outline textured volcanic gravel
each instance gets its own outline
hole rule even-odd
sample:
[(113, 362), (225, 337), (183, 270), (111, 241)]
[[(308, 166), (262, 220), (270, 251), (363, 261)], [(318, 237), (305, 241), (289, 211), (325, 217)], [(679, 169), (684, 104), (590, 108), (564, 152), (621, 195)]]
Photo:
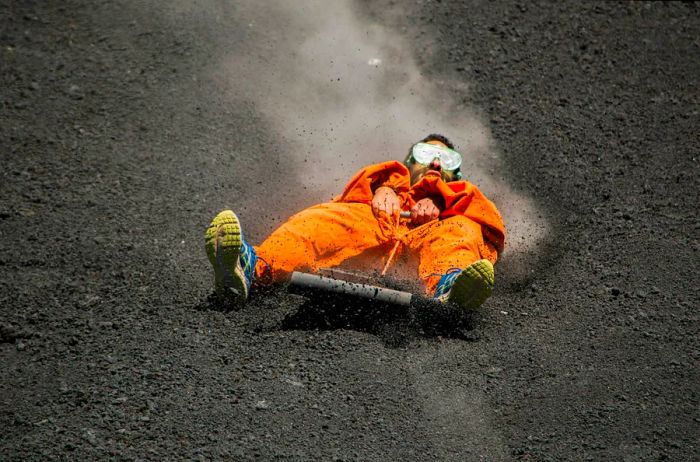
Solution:
[[(300, 298), (280, 292), (260, 294), (243, 310), (226, 313), (207, 301), (212, 276), (202, 250), (202, 232), (212, 214), (247, 191), (228, 180), (230, 170), (244, 168), (250, 178), (265, 179), (271, 172), (230, 152), (233, 146), (278, 153), (282, 145), (252, 104), (219, 99), (205, 71), (223, 51), (216, 37), (227, 36), (222, 24), (171, 23), (142, 2), (70, 1), (62, 2), (0, 1), (0, 381), (0, 460), (190, 459), (267, 460), (697, 460), (700, 453), (698, 279), (700, 241), (698, 165), (699, 138), (700, 11), (695, 3), (645, 3), (363, 2), (359, 13), (400, 32), (410, 41), (423, 71), (466, 105), (479, 107), (503, 157), (503, 177), (536, 200), (553, 230), (526, 278), (510, 278), (506, 266), (500, 268), (497, 290), (473, 329), (454, 337), (427, 334), (399, 319), (338, 319), (331, 305), (323, 316), (309, 315)], [(271, 195), (259, 199), (262, 209), (275, 209)], [(241, 213), (254, 223), (255, 208)]]

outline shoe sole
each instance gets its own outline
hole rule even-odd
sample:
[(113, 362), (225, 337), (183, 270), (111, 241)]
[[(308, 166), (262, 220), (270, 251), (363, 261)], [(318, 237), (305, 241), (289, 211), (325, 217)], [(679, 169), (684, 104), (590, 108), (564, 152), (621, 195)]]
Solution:
[(238, 218), (232, 210), (226, 210), (219, 213), (211, 222), (205, 233), (205, 246), (208, 258), (214, 269), (215, 275), (215, 292), (219, 297), (237, 305), (243, 304), (247, 298), (248, 292), (242, 267), (239, 262), (242, 246), (241, 227)]
[(461, 272), (455, 281), (449, 293), (448, 302), (458, 305), (467, 311), (472, 311), (478, 308), (488, 299), (492, 292), (495, 278), (493, 266), (489, 260), (482, 259), (472, 264)]

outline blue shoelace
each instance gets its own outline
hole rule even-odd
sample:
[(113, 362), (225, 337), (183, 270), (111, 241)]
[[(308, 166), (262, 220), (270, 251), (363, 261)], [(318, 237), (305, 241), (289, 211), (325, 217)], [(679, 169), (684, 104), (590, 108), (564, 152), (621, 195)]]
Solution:
[(252, 245), (248, 244), (241, 232), (242, 247), (239, 259), (244, 273), (248, 290), (250, 288), (255, 277), (255, 269), (258, 257)]
[(462, 269), (454, 267), (449, 269), (448, 269), (446, 273), (441, 275), (437, 273), (431, 276), (441, 276), (435, 290), (434, 298), (438, 298), (451, 290), (455, 280), (460, 273), (461, 275)]

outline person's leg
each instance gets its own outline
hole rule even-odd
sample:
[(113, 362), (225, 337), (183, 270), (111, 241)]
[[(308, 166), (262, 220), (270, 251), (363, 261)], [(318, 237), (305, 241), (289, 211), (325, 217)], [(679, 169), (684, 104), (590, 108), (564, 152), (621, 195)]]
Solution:
[(210, 262), (214, 268), (215, 276), (215, 292), (219, 298), (235, 305), (242, 305), (246, 300), (253, 280), (257, 257), (252, 246), (247, 243), (244, 237), (238, 217), (230, 210), (223, 210), (213, 219), (205, 233), (205, 248)]
[(491, 244), (484, 241), (480, 225), (466, 217), (456, 216), (437, 222), (431, 223), (422, 228), (416, 229), (410, 240), (411, 248), (419, 255), (419, 277), (424, 283), (427, 295), (457, 303), (467, 308), (476, 308), (490, 295), (494, 280), (493, 264), (497, 258), (497, 253)]
[(386, 237), (373, 213), (369, 205), (357, 203), (325, 203), (307, 209), (293, 216), (273, 232), (256, 250), (259, 257), (256, 272), (257, 278), (265, 283), (286, 282), (293, 271), (315, 272), (320, 268), (337, 266), (344, 261), (386, 241)]

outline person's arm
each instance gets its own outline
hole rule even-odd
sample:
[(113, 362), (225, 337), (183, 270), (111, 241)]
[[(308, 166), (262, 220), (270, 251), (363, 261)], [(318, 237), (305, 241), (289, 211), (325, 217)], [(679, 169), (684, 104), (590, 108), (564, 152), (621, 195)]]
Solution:
[(427, 172), (417, 184), (413, 186), (413, 197), (415, 204), (411, 210), (411, 222), (415, 225), (421, 225), (437, 219), (445, 208), (445, 200), (443, 196), (443, 191), (441, 187), (446, 185), (441, 179), (440, 175), (435, 172)]
[(375, 196), (378, 190), (385, 186), (392, 190), (400, 198), (408, 193), (410, 186), (410, 177), (407, 168), (402, 164), (397, 161), (389, 161), (379, 164), (371, 165), (357, 172), (345, 187), (343, 192), (333, 200), (337, 202), (358, 202), (368, 204), (373, 204)]

